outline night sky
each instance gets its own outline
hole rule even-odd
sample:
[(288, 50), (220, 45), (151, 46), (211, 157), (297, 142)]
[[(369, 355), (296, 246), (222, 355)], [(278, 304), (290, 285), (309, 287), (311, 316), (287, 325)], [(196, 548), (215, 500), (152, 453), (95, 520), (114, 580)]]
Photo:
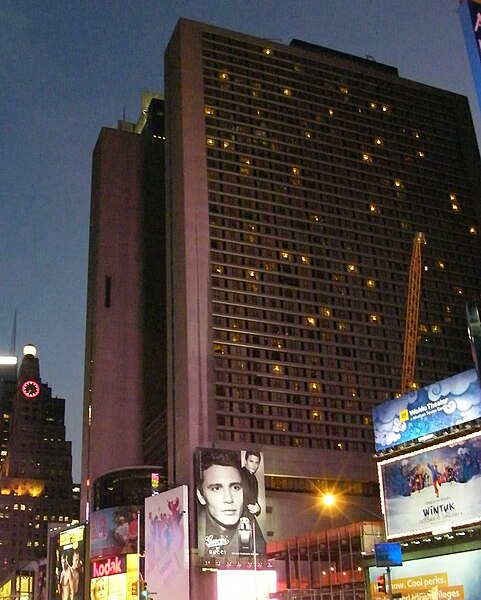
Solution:
[(124, 112), (127, 120), (136, 121), (140, 112), (140, 92), (145, 89), (163, 92), (163, 53), (178, 19), (184, 17), (288, 44), (292, 37), (360, 56), (372, 56), (376, 61), (398, 67), (400, 76), (469, 96), (477, 133), (481, 140), (481, 121), (460, 23), (457, 0), (165, 0), (0, 0), (0, 355), (10, 352), (14, 313), (18, 310), (16, 349), (18, 355), (27, 342), (37, 345), (42, 379), (50, 384), (54, 395), (66, 398), (67, 439), (73, 441), (74, 479), (80, 480), (80, 457), (91, 154), (101, 126), (116, 127)]

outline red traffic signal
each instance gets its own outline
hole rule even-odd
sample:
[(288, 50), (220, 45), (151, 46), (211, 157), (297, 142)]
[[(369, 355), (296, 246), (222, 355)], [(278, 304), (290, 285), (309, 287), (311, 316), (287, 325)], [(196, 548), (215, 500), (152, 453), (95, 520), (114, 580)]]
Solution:
[(383, 575), (379, 575), (377, 578), (377, 591), (382, 593), (386, 593), (386, 578), (384, 574)]

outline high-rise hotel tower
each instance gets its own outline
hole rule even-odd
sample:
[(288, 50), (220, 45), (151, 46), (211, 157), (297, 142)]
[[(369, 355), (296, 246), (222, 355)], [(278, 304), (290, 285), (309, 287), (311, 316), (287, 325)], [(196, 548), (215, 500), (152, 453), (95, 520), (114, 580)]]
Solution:
[[(257, 448), (264, 452), (269, 538), (307, 531), (318, 519), (317, 490), (336, 489), (354, 497), (352, 506), (370, 506), (376, 494), (371, 408), (400, 392), (409, 269), (414, 237), (421, 231), (427, 243), (422, 248), (422, 280), (415, 377), (420, 386), (472, 367), (465, 322), (465, 301), (478, 293), (480, 281), (480, 159), (466, 97), (401, 78), (395, 68), (295, 40), (289, 46), (182, 19), (178, 24), (165, 54), (165, 189), (158, 189), (158, 206), (165, 206), (166, 232), (157, 241), (165, 249), (166, 339), (159, 339), (167, 360), (165, 372), (159, 367), (158, 407), (166, 405), (170, 483), (193, 483), (193, 456), (196, 447)], [(110, 381), (109, 396), (121, 400), (121, 391)], [(110, 230), (112, 243), (122, 243), (122, 232)], [(95, 317), (100, 324), (110, 309), (101, 306)], [(111, 307), (115, 307), (116, 285), (112, 280)], [(145, 276), (158, 278), (163, 266)], [(128, 338), (118, 352), (130, 351)], [(129, 210), (119, 201), (118, 213)], [(130, 219), (141, 218), (130, 209)]]

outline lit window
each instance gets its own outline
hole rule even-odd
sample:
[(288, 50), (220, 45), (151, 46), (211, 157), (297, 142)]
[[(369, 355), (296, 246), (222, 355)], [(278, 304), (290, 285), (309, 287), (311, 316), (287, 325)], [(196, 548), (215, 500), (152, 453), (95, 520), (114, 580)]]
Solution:
[(322, 411), (316, 410), (315, 409), (311, 411), (310, 415), (312, 420), (317, 420), (321, 421), (324, 420), (324, 415)]
[(334, 114), (334, 110), (331, 106), (330, 108), (329, 106), (328, 111), (329, 116), (333, 116)]
[(331, 315), (331, 311), (330, 309), (326, 307), (322, 307), (321, 310), (321, 314), (326, 317), (330, 317)]
[(372, 163), (372, 157), (371, 155), (367, 153), (363, 153), (362, 156), (363, 161), (366, 162)]
[(247, 273), (247, 275), (249, 278), (256, 279), (258, 278), (258, 275), (256, 271), (254, 270), (248, 270)]
[(320, 221), (320, 217), (317, 215), (315, 214), (311, 216), (311, 219), (316, 222), (319, 222)]
[(224, 80), (228, 80), (229, 78), (228, 73), (224, 72), (219, 72), (218, 75), (219, 79)]
[(352, 273), (353, 272), (357, 272), (357, 268), (356, 265), (352, 264), (348, 264), (347, 267), (347, 271)]
[(207, 138), (207, 145), (210, 146), (214, 146), (215, 144), (215, 142), (213, 138)]
[(419, 332), (423, 333), (427, 333), (427, 326), (425, 324), (421, 323), (419, 325)]
[(251, 160), (250, 157), (246, 156), (241, 156), (239, 161), (245, 164), (249, 165), (251, 164)]
[(304, 131), (303, 133), (304, 137), (308, 138), (309, 140), (312, 136), (312, 135), (310, 131)]
[(417, 156), (420, 158), (424, 158), (425, 156), (425, 155), (424, 151), (417, 151)]
[(469, 233), (472, 235), (476, 236), (477, 234), (477, 227), (475, 226), (470, 226), (469, 229)]
[(276, 365), (272, 365), (272, 372), (276, 374), (282, 374), (282, 366), (277, 364)]
[(371, 203), (369, 207), (370, 212), (373, 214), (379, 214), (379, 209), (377, 205), (373, 203)]
[(312, 326), (316, 326), (316, 320), (315, 318), (310, 316), (306, 318), (307, 322), (308, 325)]
[(375, 280), (371, 279), (367, 279), (366, 282), (367, 287), (372, 288), (374, 288), (376, 284), (375, 285)]
[(343, 444), (340, 442), (338, 442), (337, 445), (337, 449), (342, 450), (343, 448)]
[(374, 110), (377, 108), (377, 104), (375, 102), (371, 101), (370, 104), (370, 108)]
[(340, 92), (346, 95), (349, 94), (349, 91), (347, 87), (340, 87)]
[(463, 295), (463, 289), (461, 288), (456, 288), (456, 291), (458, 295)]
[(390, 111), (390, 107), (388, 105), (384, 104), (382, 106), (382, 111), (384, 112), (388, 112)]
[(374, 323), (378, 323), (379, 322), (379, 318), (378, 315), (374, 314), (372, 314), (369, 316), (370, 322)]
[(455, 193), (451, 192), (449, 195), (451, 201), (456, 201), (457, 199), (457, 195)]
[(394, 185), (396, 188), (403, 189), (403, 184), (401, 180), (396, 179), (395, 181), (394, 179)]
[(455, 201), (452, 201), (451, 204), (451, 208), (453, 212), (459, 212), (460, 208), (459, 204)]
[(230, 146), (230, 142), (226, 140), (224, 140), (222, 146), (223, 144), (223, 148), (228, 148)]
[(252, 172), (251, 171), (250, 167), (246, 166), (242, 166), (239, 168), (239, 172), (244, 175), (248, 175)]
[(438, 261), (437, 265), (439, 269), (443, 270), (445, 268), (445, 264), (442, 260)]
[(338, 321), (337, 328), (339, 331), (343, 331), (347, 329), (347, 324), (343, 322), (339, 322)]
[(414, 130), (413, 135), (416, 139), (419, 139), (420, 138), (420, 134), (416, 131), (415, 132)]
[(307, 256), (302, 256), (301, 258), (301, 262), (304, 264), (310, 264), (310, 258)]
[(321, 390), (320, 389), (319, 383), (315, 382), (309, 382), (308, 387), (309, 391), (317, 393)]
[(438, 325), (434, 324), (432, 325), (431, 326), (431, 331), (433, 334), (437, 334), (441, 333), (441, 329)]
[(265, 48), (263, 48), (263, 54), (267, 55), (268, 56), (272, 55), (272, 49), (267, 47)]
[(284, 88), (283, 93), (286, 96), (290, 96), (292, 95), (292, 91), (288, 88)]
[(292, 166), (291, 169), (292, 174), (296, 175), (300, 175), (300, 168), (296, 166)]
[(282, 251), (281, 254), (281, 258), (283, 258), (285, 260), (291, 260), (291, 254), (285, 251)]
[(384, 144), (383, 140), (380, 138), (375, 138), (375, 140), (374, 141), (377, 146), (383, 146)]
[(215, 110), (214, 108), (210, 106), (206, 106), (204, 111), (205, 113), (205, 115), (209, 115), (210, 116), (215, 115)]

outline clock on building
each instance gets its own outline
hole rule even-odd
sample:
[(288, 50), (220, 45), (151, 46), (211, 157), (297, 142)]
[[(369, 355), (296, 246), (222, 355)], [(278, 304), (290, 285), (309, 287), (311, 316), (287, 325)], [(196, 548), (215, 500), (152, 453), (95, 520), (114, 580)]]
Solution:
[(39, 395), (40, 391), (40, 387), (38, 383), (32, 380), (28, 380), (23, 383), (21, 388), (22, 392), (25, 396), (30, 398), (34, 398)]

